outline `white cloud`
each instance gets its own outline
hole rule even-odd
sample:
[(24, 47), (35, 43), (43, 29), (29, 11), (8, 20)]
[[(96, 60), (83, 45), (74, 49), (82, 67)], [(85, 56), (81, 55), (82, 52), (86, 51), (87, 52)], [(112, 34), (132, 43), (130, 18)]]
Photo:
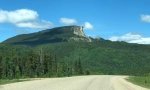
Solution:
[(46, 21), (41, 20), (43, 21), (37, 21), (29, 22), (25, 22), (17, 23), (16, 26), (26, 28), (40, 29), (46, 29), (52, 27), (54, 25), (50, 22)]
[(38, 29), (42, 29), (51, 27), (52, 23), (51, 23), (47, 21), (40, 20), (39, 17), (38, 13), (36, 11), (28, 9), (18, 9), (20, 10), (8, 11), (4, 10), (0, 10), (0, 23), (10, 23), (15, 25), (19, 27), (30, 28)]
[(77, 23), (78, 22), (74, 19), (70, 18), (60, 18), (60, 23), (67, 25), (72, 25)]
[(150, 44), (150, 37), (143, 37), (140, 35), (139, 34), (127, 33), (127, 34), (120, 36), (113, 36), (110, 38), (109, 39), (109, 40), (114, 41), (124, 41), (130, 43), (144, 44)]
[(141, 20), (144, 22), (150, 23), (150, 15), (141, 15)]
[(31, 10), (27, 9), (18, 9), (20, 10), (10, 11), (0, 10), (0, 22), (3, 23), (7, 22), (14, 23), (22, 22), (26, 21), (33, 20), (37, 19), (38, 15), (36, 11)]
[(84, 23), (84, 28), (87, 29), (93, 29), (93, 25), (91, 23), (87, 22)]

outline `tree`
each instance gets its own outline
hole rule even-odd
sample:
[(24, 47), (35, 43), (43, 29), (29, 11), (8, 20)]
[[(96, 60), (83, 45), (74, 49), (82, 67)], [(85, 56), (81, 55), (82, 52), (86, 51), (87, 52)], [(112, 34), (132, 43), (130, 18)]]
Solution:
[(79, 57), (78, 66), (79, 69), (78, 74), (82, 75), (83, 73), (83, 69), (80, 58)]
[(83, 69), (82, 64), (80, 59), (80, 57), (78, 61), (75, 61), (75, 69), (74, 67), (75, 74), (80, 75), (84, 74), (83, 73)]
[(3, 75), (2, 77), (3, 73), (2, 72), (3, 69), (2, 65), (3, 67), (2, 62), (2, 56), (0, 56), (0, 79), (2, 79)]
[(44, 55), (43, 66), (43, 70), (44, 74), (47, 74), (49, 70), (49, 66), (48, 68), (49, 64), (48, 59), (49, 59), (48, 55)]
[(85, 74), (88, 75), (90, 75), (90, 71), (88, 70), (86, 70)]
[(8, 76), (9, 70), (9, 61), (8, 63), (9, 59), (10, 58), (6, 57), (3, 64), (3, 76), (4, 78), (8, 78), (9, 74)]

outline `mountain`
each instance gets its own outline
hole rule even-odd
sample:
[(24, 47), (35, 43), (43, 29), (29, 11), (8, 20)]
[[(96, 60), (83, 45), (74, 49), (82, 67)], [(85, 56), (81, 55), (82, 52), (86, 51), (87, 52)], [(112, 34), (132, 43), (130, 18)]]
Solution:
[[(78, 26), (65, 26), (63, 27), (59, 27), (34, 33), (29, 34), (19, 35), (15, 37), (9, 39), (0, 44), (0, 78), (7, 78), (30, 77), (50, 77), (75, 75), (92, 74), (107, 74), (114, 75), (112, 74), (127, 75), (146, 75), (150, 74), (150, 45), (131, 44), (124, 42), (112, 42), (108, 40), (90, 38), (85, 35), (82, 27)], [(36, 45), (32, 47), (30, 45)]]
[(87, 42), (91, 42), (92, 40), (84, 34), (83, 27), (79, 26), (75, 26), (76, 25), (72, 26), (68, 26), (58, 27), (54, 28), (41, 31), (35, 33), (27, 34), (18, 35), (14, 37), (10, 38), (3, 42), (3, 43), (14, 44), (27, 44), (31, 45), (35, 44), (33, 45), (43, 44), (50, 43), (63, 42), (78, 41)]

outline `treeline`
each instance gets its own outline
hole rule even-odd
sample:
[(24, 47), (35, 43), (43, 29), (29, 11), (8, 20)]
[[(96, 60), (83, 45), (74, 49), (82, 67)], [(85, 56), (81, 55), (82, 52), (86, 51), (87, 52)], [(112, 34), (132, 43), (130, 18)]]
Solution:
[(150, 47), (149, 45), (145, 45), (129, 44), (123, 42), (97, 41), (91, 43), (83, 42), (67, 42), (48, 44), (36, 46), (32, 47), (33, 46), (13, 45), (0, 44), (0, 79), (10, 78), (11, 79), (16, 78), (37, 77), (58, 77), (65, 76), (95, 74), (107, 74), (113, 75), (117, 74), (128, 75), (143, 75), (150, 74)]
[[(24, 53), (24, 55), (19, 55), (19, 54), (18, 52), (18, 55), (16, 51), (12, 52), (12, 50), (9, 51), (14, 55), (11, 56), (7, 55), (2, 56), (2, 53), (0, 56), (0, 79), (4, 79), (6, 78), (8, 79), (19, 78), (34, 77), (32, 78), (39, 77), (54, 77), (67, 76), (78, 75), (82, 75), (86, 73), (83, 68), (82, 65), (80, 58), (76, 61), (74, 61), (71, 65), (69, 62), (63, 61), (58, 61), (57, 56), (56, 54), (50, 53), (45, 53), (41, 48), (40, 50), (35, 52), (34, 50), (28, 48), (28, 53)], [(87, 74), (89, 74), (88, 72)]]

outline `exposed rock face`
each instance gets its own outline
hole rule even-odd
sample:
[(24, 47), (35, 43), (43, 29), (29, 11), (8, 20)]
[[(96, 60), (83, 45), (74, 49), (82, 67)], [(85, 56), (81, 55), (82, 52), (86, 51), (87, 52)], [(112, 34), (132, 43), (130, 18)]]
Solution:
[(73, 29), (71, 30), (75, 31), (73, 33), (76, 35), (86, 37), (83, 31), (83, 27), (82, 26), (78, 27), (80, 26), (75, 26), (71, 28)]
[(86, 37), (85, 33), (84, 35), (83, 27), (81, 26), (63, 26), (65, 27), (60, 27), (52, 29), (58, 32), (63, 32), (65, 34), (72, 34), (83, 37)]
[(65, 26), (63, 27), (59, 27), (51, 29), (45, 30), (39, 32), (28, 34), (19, 35), (11, 38), (3, 42), (3, 43), (16, 44), (43, 44), (48, 43), (63, 42), (76, 41), (91, 42), (92, 40), (85, 35), (83, 29), (83, 27), (79, 26)]
[(83, 30), (83, 27), (81, 26), (63, 26), (65, 27), (60, 27), (55, 29), (55, 31), (60, 32), (62, 33), (62, 31), (64, 35), (65, 34), (66, 36), (70, 36), (64, 39), (67, 41), (78, 41), (91, 42), (92, 40), (88, 37), (86, 36)]

